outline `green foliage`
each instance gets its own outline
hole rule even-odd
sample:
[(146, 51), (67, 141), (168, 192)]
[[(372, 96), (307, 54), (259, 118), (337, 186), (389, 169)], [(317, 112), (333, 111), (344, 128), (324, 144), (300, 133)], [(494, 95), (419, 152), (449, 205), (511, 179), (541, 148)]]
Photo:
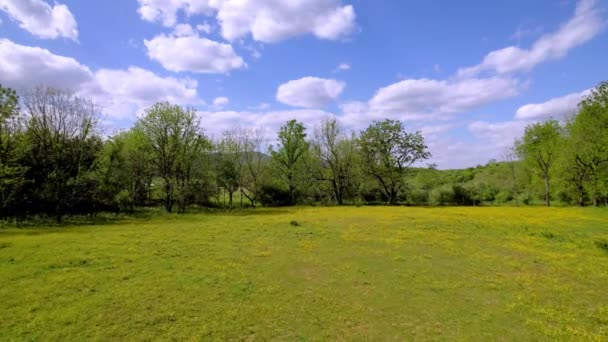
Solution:
[(156, 173), (162, 178), (165, 195), (165, 210), (171, 212), (176, 199), (180, 209), (183, 213), (196, 191), (192, 186), (196, 163), (202, 161), (201, 156), (210, 145), (204, 134), (198, 118), (193, 109), (187, 109), (165, 102), (160, 102), (147, 109), (146, 115), (136, 123), (135, 130), (141, 131), (151, 152)]
[(377, 180), (389, 204), (395, 204), (399, 195), (403, 190), (405, 172), (415, 162), (427, 159), (431, 156), (420, 132), (410, 133), (406, 132), (402, 122), (388, 119), (374, 122), (364, 131), (360, 133), (359, 143), (364, 166), (369, 174)]
[(100, 114), (95, 104), (66, 90), (40, 87), (22, 93), (0, 86), (0, 220), (29, 220), (33, 217), (62, 219), (71, 215), (93, 215), (106, 211), (118, 214), (163, 204), (166, 211), (186, 212), (188, 208), (213, 207), (258, 206), (354, 204), (457, 205), (538, 205), (542, 199), (548, 205), (552, 199), (559, 205), (608, 205), (608, 83), (602, 83), (580, 104), (578, 113), (563, 124), (554, 120), (531, 124), (514, 147), (486, 164), (459, 170), (438, 170), (436, 166), (417, 167), (430, 156), (421, 132), (407, 133), (402, 122), (388, 119), (374, 122), (360, 134), (345, 131), (335, 119), (324, 120), (315, 128), (313, 136), (309, 137), (304, 124), (295, 120), (287, 121), (278, 131), (278, 145), (268, 147), (265, 130), (237, 127), (226, 132), (214, 143), (205, 136), (202, 121), (194, 110), (166, 102), (160, 102), (148, 108), (133, 128), (102, 138), (98, 125)]
[(563, 143), (563, 134), (562, 129), (558, 121), (554, 120), (550, 120), (545, 122), (533, 124), (527, 127), (521, 140), (516, 143), (516, 149), (518, 154), (536, 175), (540, 177), (543, 181), (545, 186), (545, 201), (547, 206), (550, 206), (551, 188), (551, 182), (550, 178), (554, 169), (554, 165), (560, 151), (560, 147)]
[(306, 130), (303, 124), (294, 119), (289, 121), (279, 129), (278, 136), (279, 145), (277, 150), (272, 150), (271, 153), (275, 174), (288, 188), (290, 198), (289, 203), (296, 204), (296, 192), (298, 189), (298, 185), (302, 183), (306, 175), (304, 161), (309, 150), (309, 143), (306, 139)]

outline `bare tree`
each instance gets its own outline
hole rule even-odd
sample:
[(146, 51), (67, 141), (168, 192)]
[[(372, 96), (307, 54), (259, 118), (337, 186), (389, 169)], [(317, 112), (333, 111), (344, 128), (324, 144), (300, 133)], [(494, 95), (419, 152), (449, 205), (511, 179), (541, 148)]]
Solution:
[(27, 115), (27, 134), (29, 141), (29, 156), (31, 164), (30, 177), (34, 178), (39, 190), (36, 194), (45, 210), (54, 214), (59, 221), (63, 214), (75, 210), (75, 206), (82, 206), (87, 197), (83, 194), (90, 189), (84, 176), (91, 168), (97, 151), (101, 145), (97, 129), (100, 115), (96, 106), (91, 100), (79, 97), (69, 90), (58, 89), (42, 86), (24, 93), (22, 97), (22, 103)]
[(311, 167), (312, 175), (318, 180), (328, 182), (330, 185), (337, 204), (342, 206), (346, 194), (349, 188), (353, 185), (354, 175), (356, 167), (357, 147), (355, 138), (349, 139), (344, 133), (342, 128), (335, 119), (327, 119), (322, 122), (320, 126), (316, 128), (314, 139), (311, 145), (312, 149), (312, 153), (317, 160), (313, 163), (319, 168)]
[(240, 157), (240, 180), (241, 198), (246, 197), (254, 207), (259, 197), (260, 193), (262, 175), (264, 168), (264, 162), (267, 157), (262, 151), (265, 140), (262, 129), (256, 128), (238, 128), (235, 132), (236, 139), (240, 147), (241, 156)]
[(517, 179), (516, 170), (517, 153), (514, 146), (508, 148), (502, 153), (502, 158), (507, 164), (509, 168), (511, 174), (512, 186), (512, 195), (515, 202), (516, 206), (519, 206), (518, 199)]

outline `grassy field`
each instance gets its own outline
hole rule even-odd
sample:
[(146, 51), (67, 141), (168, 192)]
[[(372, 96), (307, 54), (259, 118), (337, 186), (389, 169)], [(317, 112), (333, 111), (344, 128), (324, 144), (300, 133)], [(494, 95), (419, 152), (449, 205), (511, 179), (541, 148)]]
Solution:
[[(259, 209), (244, 212), (168, 216), (96, 226), (37, 229), (0, 229), (0, 340), (226, 340), (383, 340), (428, 339), (495, 340), (567, 339), (608, 340), (608, 210), (559, 208), (458, 208), (350, 207), (338, 208)], [(295, 219), (299, 226), (289, 224)]]

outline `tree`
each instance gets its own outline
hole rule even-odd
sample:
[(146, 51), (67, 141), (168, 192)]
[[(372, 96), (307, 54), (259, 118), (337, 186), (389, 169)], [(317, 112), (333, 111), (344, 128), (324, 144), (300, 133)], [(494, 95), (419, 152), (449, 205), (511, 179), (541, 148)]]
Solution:
[(214, 152), (215, 160), (216, 179), (219, 186), (228, 192), (229, 200), (229, 208), (233, 209), (233, 194), (239, 189), (241, 182), (241, 174), (240, 146), (234, 135), (230, 132), (225, 132), (222, 139), (216, 143), (216, 148)]
[(299, 174), (303, 169), (303, 165), (304, 155), (309, 151), (309, 144), (306, 140), (305, 128), (303, 124), (294, 119), (289, 121), (281, 127), (278, 133), (278, 139), (279, 145), (277, 150), (272, 150), (271, 153), (275, 168), (276, 175), (288, 188), (290, 202), (293, 206), (296, 202), (295, 194), (297, 189)]
[(436, 168), (436, 164), (429, 164), (426, 169), (420, 169), (416, 177), (416, 181), (424, 192), (424, 198), (425, 196), (424, 202), (427, 203), (430, 201), (431, 195), (431, 191), (438, 185), (440, 180), (439, 177), (439, 173)]
[(605, 192), (606, 187), (606, 164), (608, 164), (608, 82), (604, 82), (599, 85), (581, 102), (579, 113), (567, 124), (569, 144), (572, 148), (572, 157), (574, 158), (573, 177), (576, 181), (579, 192), (579, 205), (584, 205), (584, 198), (583, 193), (586, 189), (596, 206), (601, 196), (608, 196)]
[(375, 121), (360, 135), (359, 142), (364, 164), (369, 174), (379, 182), (382, 191), (389, 204), (395, 204), (404, 182), (405, 171), (417, 161), (428, 159), (430, 155), (421, 132), (407, 133), (401, 121), (387, 119), (383, 121)]
[(9, 88), (3, 88), (0, 84), (0, 218), (7, 217), (11, 212), (14, 213), (20, 196), (19, 192), (21, 187), (25, 181), (23, 177), (24, 168), (17, 163), (17, 147), (22, 131), (22, 127), (19, 115), (19, 98), (14, 90)]
[(550, 178), (554, 163), (557, 157), (562, 139), (562, 129), (558, 121), (554, 120), (550, 120), (543, 123), (538, 123), (527, 126), (524, 135), (521, 140), (516, 142), (516, 149), (517, 153), (527, 164), (544, 182), (545, 194), (544, 194), (546, 206), (550, 206), (551, 200), (551, 187)]
[(508, 147), (503, 153), (503, 160), (506, 162), (509, 169), (512, 183), (511, 189), (513, 198), (516, 206), (519, 206), (518, 198), (517, 177), (517, 173), (516, 171), (517, 167), (516, 163), (517, 161), (516, 156), (517, 158), (517, 152), (514, 147)]
[(329, 183), (332, 190), (334, 199), (338, 205), (342, 205), (347, 193), (354, 184), (357, 162), (357, 148), (355, 139), (350, 139), (344, 135), (343, 130), (335, 119), (327, 119), (322, 122), (315, 132), (315, 137), (312, 143), (312, 154), (314, 157), (313, 166), (309, 168), (317, 180)]
[(130, 130), (125, 132), (120, 132), (108, 139), (97, 159), (96, 176), (100, 186), (98, 197), (100, 202), (104, 203), (106, 207), (112, 207), (116, 210), (133, 210), (135, 206), (142, 206), (150, 203), (150, 194), (154, 173), (152, 156), (145, 137), (140, 130)]
[(91, 100), (75, 96), (72, 91), (45, 87), (39, 87), (24, 94), (22, 102), (27, 112), (24, 152), (21, 157), (20, 163), (28, 168), (25, 175), (31, 185), (28, 189), (24, 189), (23, 197), (28, 199), (28, 210), (33, 213), (44, 213), (55, 216), (58, 221), (66, 214), (89, 213), (96, 211), (94, 197), (97, 185), (90, 176), (93, 170), (95, 159), (101, 148), (102, 144), (97, 128), (99, 117), (98, 109)]
[(171, 212), (177, 196), (180, 211), (184, 211), (190, 197), (195, 190), (191, 188), (192, 182), (192, 167), (198, 154), (202, 153), (209, 145), (201, 127), (200, 121), (192, 109), (183, 109), (182, 107), (165, 102), (159, 102), (146, 110), (145, 116), (136, 122), (136, 129), (141, 131), (146, 138), (147, 144), (151, 151), (156, 171), (163, 180), (165, 208), (167, 212)]
[(262, 145), (264, 142), (263, 134), (261, 129), (248, 129), (240, 128), (235, 131), (235, 135), (240, 147), (241, 155), (240, 161), (242, 165), (241, 170), (241, 180), (240, 184), (241, 190), (241, 195), (246, 197), (254, 207), (260, 196), (262, 179), (264, 170), (265, 160), (268, 157), (262, 153)]

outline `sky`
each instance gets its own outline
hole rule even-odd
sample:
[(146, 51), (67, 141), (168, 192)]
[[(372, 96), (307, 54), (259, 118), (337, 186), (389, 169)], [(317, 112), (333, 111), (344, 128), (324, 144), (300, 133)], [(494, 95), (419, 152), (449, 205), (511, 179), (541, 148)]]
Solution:
[(292, 118), (305, 123), (310, 136), (322, 120), (335, 117), (347, 131), (360, 132), (375, 120), (389, 119), (402, 120), (409, 131), (421, 130), (433, 156), (427, 161), (443, 169), (470, 167), (500, 158), (529, 124), (551, 118), (565, 120), (576, 112), (577, 103), (594, 87), (608, 78), (608, 0), (512, 0), (508, 1), (318, 0), (0, 0), (0, 84), (21, 90), (43, 85), (68, 89), (97, 103), (103, 114), (103, 126), (106, 132), (130, 127), (155, 101), (167, 101), (196, 109), (209, 136), (219, 137), (223, 131), (239, 127), (259, 127), (272, 143), (280, 126)]

